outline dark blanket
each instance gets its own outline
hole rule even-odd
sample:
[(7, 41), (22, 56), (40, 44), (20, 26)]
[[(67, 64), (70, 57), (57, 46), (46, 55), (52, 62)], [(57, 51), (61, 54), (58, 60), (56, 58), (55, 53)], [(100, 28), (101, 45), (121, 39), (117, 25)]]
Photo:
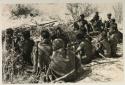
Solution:
[(50, 69), (51, 69), (57, 74), (61, 76), (63, 76), (68, 73), (74, 69), (75, 69), (76, 65), (75, 64), (75, 57), (76, 57), (74, 53), (70, 51), (67, 51), (65, 56), (65, 50), (64, 52), (61, 48), (60, 50), (55, 51), (52, 56), (52, 60), (50, 64)]

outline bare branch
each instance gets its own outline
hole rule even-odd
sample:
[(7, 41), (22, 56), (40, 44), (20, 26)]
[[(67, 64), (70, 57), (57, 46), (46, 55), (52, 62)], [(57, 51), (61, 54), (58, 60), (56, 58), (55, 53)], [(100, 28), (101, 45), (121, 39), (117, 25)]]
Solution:
[(120, 3), (116, 3), (113, 7), (113, 8), (115, 15), (115, 19), (116, 17), (117, 22), (121, 23), (122, 19), (123, 21), (123, 17), (122, 12), (123, 14), (122, 9), (122, 3), (118, 2)]
[(93, 12), (97, 11), (97, 8), (91, 4), (87, 3), (81, 3), (83, 4), (77, 3), (68, 3), (67, 5), (67, 9), (70, 13), (73, 19), (76, 20), (78, 19), (79, 15), (83, 13), (86, 17), (87, 17), (93, 13)]

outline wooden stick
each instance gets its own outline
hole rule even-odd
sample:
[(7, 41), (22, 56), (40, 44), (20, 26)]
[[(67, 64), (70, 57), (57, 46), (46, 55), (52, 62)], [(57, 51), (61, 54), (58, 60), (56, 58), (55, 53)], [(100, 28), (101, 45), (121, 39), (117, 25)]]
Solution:
[(101, 53), (98, 54), (103, 58), (107, 58)]
[(52, 82), (52, 83), (56, 82), (65, 78), (71, 74), (76, 70), (74, 69), (65, 75), (56, 79), (53, 81)]

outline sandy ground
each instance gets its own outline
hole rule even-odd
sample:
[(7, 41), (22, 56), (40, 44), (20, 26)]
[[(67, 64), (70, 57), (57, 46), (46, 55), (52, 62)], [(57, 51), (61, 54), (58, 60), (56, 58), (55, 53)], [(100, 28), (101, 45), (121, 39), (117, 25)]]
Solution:
[(123, 71), (123, 58), (116, 58), (118, 59), (109, 58), (111, 59), (107, 58), (106, 59), (100, 60), (96, 61), (98, 60), (92, 62), (92, 63), (87, 66), (89, 67), (87, 71), (90, 71), (86, 73), (86, 76), (88, 76), (84, 78), (77, 82), (107, 82), (112, 81), (110, 82), (117, 81), (123, 81), (124, 76)]
[[(86, 77), (78, 81), (79, 82), (112, 82), (117, 81), (115, 82), (119, 81), (123, 81), (124, 80), (123, 65), (124, 64), (123, 61), (124, 61), (123, 57), (118, 57), (120, 58), (108, 58), (95, 60), (91, 63), (88, 65), (82, 67), (85, 68), (83, 67), (88, 67), (87, 70), (89, 72), (84, 73), (86, 74)], [(118, 54), (122, 55), (122, 45), (118, 45)]]
[[(124, 61), (123, 57), (118, 57), (120, 58), (109, 58), (99, 59), (93, 60), (90, 64), (84, 65), (81, 66), (85, 69), (85, 70), (83, 75), (80, 77), (81, 78), (77, 80), (77, 83), (85, 83), (100, 82), (113, 82), (122, 81), (124, 80), (123, 65), (123, 61)], [(32, 83), (34, 80), (33, 76), (32, 76), (28, 74), (24, 75), (26, 76), (18, 76), (14, 82), (12, 83)], [(122, 45), (118, 45), (118, 54), (121, 55), (122, 55), (122, 46), (124, 45), (120, 44)]]

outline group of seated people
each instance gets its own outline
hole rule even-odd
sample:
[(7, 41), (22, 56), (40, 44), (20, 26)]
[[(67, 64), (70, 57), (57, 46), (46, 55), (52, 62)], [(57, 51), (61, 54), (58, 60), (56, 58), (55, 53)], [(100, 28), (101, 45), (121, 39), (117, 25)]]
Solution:
[(38, 71), (37, 67), (38, 68), (43, 71), (44, 71), (46, 75), (45, 80), (46, 81), (54, 81), (52, 80), (57, 81), (55, 80), (56, 78), (58, 82), (58, 78), (59, 80), (70, 81), (71, 81), (76, 78), (77, 74), (81, 68), (81, 64), (80, 60), (73, 51), (68, 49), (65, 44), (64, 40), (60, 38), (55, 38), (55, 39), (51, 41), (49, 32), (45, 30), (41, 32), (42, 39), (39, 43), (38, 41), (38, 48), (37, 55), (34, 54), (33, 61), (34, 59), (34, 72), (37, 72)]
[(64, 41), (66, 40), (60, 37), (56, 37), (55, 39), (51, 40), (50, 35), (50, 33), (46, 30), (45, 30), (41, 32), (41, 34), (42, 40), (37, 43), (37, 50), (35, 56), (33, 57), (34, 71), (35, 72), (37, 72), (38, 68), (43, 71), (44, 71), (46, 75), (45, 80), (48, 81), (57, 81), (61, 80), (66, 81), (73, 81), (77, 78), (79, 73), (83, 70), (81, 66), (82, 64), (86, 64), (91, 63), (92, 60), (98, 57), (104, 57), (102, 58), (110, 57), (114, 57), (119, 56), (115, 53), (117, 53), (117, 47), (118, 41), (117, 35), (118, 37), (117, 30), (110, 34), (110, 30), (108, 33), (105, 31), (103, 31), (99, 34), (98, 39), (96, 45), (92, 43), (94, 41), (91, 36), (87, 35), (84, 35), (80, 33), (79, 32), (76, 36), (77, 40), (75, 41), (78, 42), (75, 48), (76, 48), (75, 51), (70, 49), (72, 48)]
[[(110, 19), (103, 24), (99, 18), (98, 12), (96, 12), (96, 14), (92, 20), (91, 19), (91, 23), (88, 23), (87, 20), (84, 19), (84, 15), (82, 13), (81, 18), (81, 19), (76, 22), (74, 22), (74, 32), (77, 31), (76, 35), (76, 39), (74, 43), (73, 41), (74, 44), (70, 44), (68, 36), (65, 35), (62, 28), (61, 27), (57, 27), (56, 33), (52, 35), (50, 33), (48, 30), (45, 30), (41, 31), (41, 40), (35, 43), (34, 42), (34, 41), (30, 39), (30, 33), (31, 32), (27, 31), (23, 33), (24, 38), (23, 43), (21, 48), (23, 49), (22, 55), (24, 60), (31, 65), (33, 65), (33, 73), (36, 73), (42, 71), (45, 73), (45, 82), (56, 81), (54, 82), (62, 80), (67, 82), (76, 80), (80, 73), (84, 71), (81, 66), (83, 64), (87, 64), (91, 63), (93, 59), (101, 57), (105, 58), (108, 57), (117, 57), (117, 45), (122, 39), (122, 35), (117, 28), (117, 23), (116, 25), (115, 19), (111, 19), (111, 14), (108, 14), (108, 19)], [(93, 37), (93, 36), (88, 33), (92, 32), (96, 32), (94, 31), (99, 31), (99, 36), (98, 34), (95, 41)], [(73, 48), (74, 50), (71, 49)]]
[[(48, 81), (57, 81), (61, 80), (66, 81), (74, 81), (74, 79), (76, 79), (78, 75), (83, 69), (81, 68), (81, 64), (87, 64), (91, 62), (94, 59), (98, 57), (104, 57), (102, 58), (111, 57), (115, 57), (119, 56), (115, 53), (117, 53), (117, 45), (119, 42), (120, 34), (117, 28), (117, 24), (115, 23), (115, 19), (111, 19), (111, 22), (105, 22), (109, 24), (110, 25), (105, 24), (108, 26), (104, 29), (98, 30), (96, 31), (100, 31), (100, 32), (97, 38), (98, 38), (96, 44), (92, 45), (94, 44), (92, 42), (94, 41), (91, 36), (87, 33), (87, 29), (85, 32), (85, 27), (84, 25), (88, 23), (83, 19), (83, 14), (81, 19), (82, 20), (78, 22), (82, 22), (81, 25), (82, 23), (81, 27), (79, 27), (78, 31), (80, 30), (76, 36), (76, 39), (77, 45), (75, 45), (75, 51), (70, 49), (70, 47), (68, 47), (67, 39), (62, 36), (64, 35), (59, 34), (54, 38), (51, 41), (50, 34), (47, 30), (45, 30), (41, 32), (42, 39), (39, 43), (38, 41), (38, 45), (37, 58), (35, 55), (34, 64), (34, 72), (36, 72), (38, 67), (42, 70), (44, 70), (46, 74), (45, 80)], [(112, 15), (110, 14), (109, 14), (108, 17)], [(99, 29), (98, 26), (97, 29)], [(96, 17), (98, 17), (97, 15)], [(94, 23), (94, 20), (93, 21)]]

